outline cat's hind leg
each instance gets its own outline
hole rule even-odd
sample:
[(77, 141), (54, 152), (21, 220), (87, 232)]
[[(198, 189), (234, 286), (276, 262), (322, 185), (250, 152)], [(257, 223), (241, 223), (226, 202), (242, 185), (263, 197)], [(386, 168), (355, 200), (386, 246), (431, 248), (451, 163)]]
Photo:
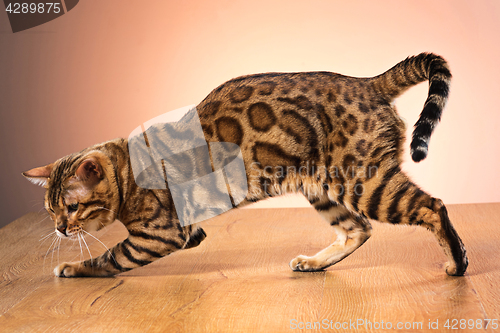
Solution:
[[(448, 275), (463, 275), (467, 269), (468, 261), (465, 248), (458, 234), (451, 223), (445, 206), (441, 200), (433, 197), (423, 191), (410, 181), (408, 177), (397, 166), (392, 168), (385, 168), (384, 175), (375, 180), (374, 184), (367, 185), (364, 195), (356, 199), (359, 211), (364, 211), (370, 219), (393, 224), (419, 225), (433, 232), (443, 250), (448, 258), (445, 268)], [(353, 198), (345, 199), (352, 202)]]
[(301, 255), (293, 259), (289, 264), (292, 270), (297, 271), (315, 271), (322, 270), (344, 259), (362, 245), (371, 235), (371, 225), (366, 217), (351, 212), (343, 206), (331, 201), (326, 196), (323, 200), (313, 203), (314, 207), (327, 222), (332, 225), (336, 233), (337, 238), (333, 243), (313, 256), (312, 257)]

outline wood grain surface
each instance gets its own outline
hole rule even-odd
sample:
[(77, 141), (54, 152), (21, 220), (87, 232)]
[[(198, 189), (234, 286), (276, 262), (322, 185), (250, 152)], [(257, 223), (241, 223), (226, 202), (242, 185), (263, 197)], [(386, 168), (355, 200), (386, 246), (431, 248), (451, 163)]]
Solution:
[[(439, 327), (435, 332), (496, 332), (489, 320), (500, 320), (500, 265), (499, 260), (500, 204), (449, 205), (450, 217), (467, 248), (470, 264), (465, 277), (448, 277), (444, 270), (445, 256), (431, 233), (422, 228), (393, 226), (373, 222), (373, 237), (348, 258), (323, 272), (310, 273), (292, 272), (287, 263), (298, 254), (312, 255), (334, 240), (333, 231), (311, 208), (267, 209), (246, 209), (234, 210), (202, 223), (208, 237), (199, 247), (175, 253), (148, 265), (111, 278), (83, 278), (67, 279), (54, 277), (52, 270), (58, 262), (79, 260), (97, 256), (127, 236), (127, 230), (118, 222), (95, 234), (99, 241), (87, 236), (87, 247), (71, 241), (61, 242), (60, 246), (52, 246), (53, 235), (46, 238), (54, 229), (46, 214), (30, 213), (0, 229), (0, 332), (264, 332), (322, 331), (369, 332), (393, 331), (410, 332), (428, 332), (430, 323)], [(454, 330), (444, 328), (446, 321), (451, 325), (454, 318), (459, 322)], [(460, 320), (467, 320), (465, 329), (461, 329)]]

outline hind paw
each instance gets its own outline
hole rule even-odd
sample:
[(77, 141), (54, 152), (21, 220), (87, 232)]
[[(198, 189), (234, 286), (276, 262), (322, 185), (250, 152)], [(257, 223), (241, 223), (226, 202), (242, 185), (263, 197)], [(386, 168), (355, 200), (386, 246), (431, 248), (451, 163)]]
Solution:
[(468, 266), (468, 260), (466, 256), (464, 256), (463, 262), (457, 268), (457, 265), (453, 262), (446, 262), (445, 265), (445, 269), (447, 274), (451, 276), (463, 276)]
[(307, 272), (318, 271), (324, 269), (317, 262), (314, 258), (301, 255), (291, 260), (289, 264), (290, 268), (294, 271), (300, 271)]

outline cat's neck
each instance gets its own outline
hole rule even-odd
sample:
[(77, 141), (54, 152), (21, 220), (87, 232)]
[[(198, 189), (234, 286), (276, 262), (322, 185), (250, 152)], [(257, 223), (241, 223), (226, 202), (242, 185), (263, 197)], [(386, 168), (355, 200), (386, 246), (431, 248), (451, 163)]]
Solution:
[(116, 219), (122, 221), (122, 212), (124, 207), (135, 188), (137, 187), (130, 171), (131, 169), (128, 148), (128, 141), (125, 139), (115, 139), (94, 147), (93, 148), (101, 151), (106, 154), (110, 161), (107, 173), (113, 195), (112, 204), (111, 202), (112, 208), (117, 214)]

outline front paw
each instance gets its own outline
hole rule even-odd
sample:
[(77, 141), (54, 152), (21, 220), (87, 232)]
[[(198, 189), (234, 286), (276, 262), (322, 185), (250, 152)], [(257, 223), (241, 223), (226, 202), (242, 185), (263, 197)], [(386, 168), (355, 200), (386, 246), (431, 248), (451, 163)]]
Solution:
[(322, 266), (321, 268), (312, 257), (309, 257), (301, 255), (292, 260), (289, 264), (290, 268), (295, 271), (298, 271), (309, 272), (322, 270)]
[(54, 270), (54, 274), (58, 277), (74, 277), (79, 276), (78, 273), (78, 268), (80, 267), (80, 263), (78, 262), (74, 262), (72, 263), (64, 263), (57, 266)]

